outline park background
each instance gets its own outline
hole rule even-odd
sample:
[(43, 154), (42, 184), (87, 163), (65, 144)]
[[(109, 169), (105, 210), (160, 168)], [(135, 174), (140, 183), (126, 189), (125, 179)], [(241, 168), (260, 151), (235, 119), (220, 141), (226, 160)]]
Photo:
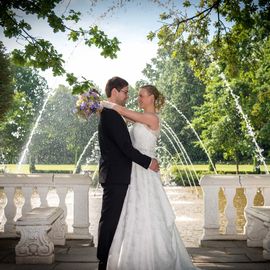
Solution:
[(117, 75), (126, 78), (130, 83), (130, 101), (127, 107), (136, 108), (136, 96), (139, 86), (148, 83), (156, 85), (168, 101), (160, 114), (163, 122), (157, 153), (165, 179), (180, 185), (189, 185), (193, 175), (196, 183), (202, 174), (217, 173), (267, 173), (270, 156), (270, 76), (269, 5), (268, 1), (82, 1), (41, 1), (14, 1), (1, 1), (1, 26), (0, 78), (1, 82), (0, 101), (0, 157), (1, 169), (6, 172), (79, 172), (96, 170), (99, 158), (97, 131), (98, 117), (94, 116), (88, 121), (80, 120), (74, 112), (77, 95), (94, 86), (104, 95), (104, 86), (108, 78)]

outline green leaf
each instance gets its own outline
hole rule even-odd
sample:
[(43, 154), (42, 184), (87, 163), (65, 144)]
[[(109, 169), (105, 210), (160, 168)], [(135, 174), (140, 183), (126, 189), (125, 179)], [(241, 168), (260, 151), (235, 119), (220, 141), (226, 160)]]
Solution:
[(73, 22), (78, 23), (80, 19), (81, 13), (82, 12), (77, 12), (72, 9), (70, 10), (69, 11), (69, 15), (65, 17), (63, 15), (63, 19), (64, 19), (68, 21), (75, 21)]
[(186, 0), (184, 1), (183, 2), (183, 7), (185, 7), (186, 8), (191, 6), (191, 5), (190, 1)]
[(166, 20), (172, 17), (171, 16), (171, 15), (167, 13), (164, 12), (159, 15), (159, 16), (161, 20)]
[(75, 77), (73, 73), (66, 73), (66, 80), (69, 84), (71, 86), (76, 83), (77, 83), (78, 80), (77, 77)]
[(77, 41), (80, 35), (77, 31), (72, 30), (69, 34), (68, 36), (69, 40), (76, 41)]
[(148, 40), (152, 41), (156, 36), (156, 34), (155, 33), (151, 31), (151, 32), (148, 33), (147, 38)]

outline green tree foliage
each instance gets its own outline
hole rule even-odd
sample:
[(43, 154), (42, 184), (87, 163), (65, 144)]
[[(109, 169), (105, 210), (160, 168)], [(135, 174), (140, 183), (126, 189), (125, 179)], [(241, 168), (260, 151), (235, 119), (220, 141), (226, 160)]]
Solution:
[(10, 109), (12, 103), (14, 90), (13, 91), (12, 78), (12, 72), (9, 57), (5, 54), (5, 50), (3, 45), (1, 41), (0, 43), (0, 122), (4, 120), (6, 112)]
[[(74, 114), (75, 105), (77, 97), (73, 96), (70, 89), (69, 89), (64, 86), (59, 86), (55, 91), (53, 96), (51, 96), (48, 102), (39, 126), (33, 138), (30, 148), (30, 153), (35, 162), (41, 164), (73, 164), (77, 162), (79, 156), (93, 134), (97, 129), (97, 116), (93, 115), (89, 121), (81, 120)], [(85, 163), (85, 157), (90, 155), (93, 145), (93, 143), (86, 152), (83, 161)]]
[[(203, 75), (207, 66), (214, 59), (226, 64), (227, 71), (232, 75), (236, 72), (237, 68), (236, 64), (248, 65), (255, 60), (254, 53), (256, 53), (256, 44), (266, 39), (269, 35), (270, 23), (269, 19), (270, 11), (270, 5), (269, 1), (236, 0), (235, 1), (227, 0), (205, 0), (196, 2), (183, 1), (183, 9), (175, 10), (160, 15), (161, 20), (164, 22), (163, 26), (155, 32), (150, 32), (147, 38), (152, 39), (157, 36), (158, 37), (160, 46), (173, 48), (172, 55), (178, 55), (184, 47), (193, 67), (197, 72)], [(212, 58), (208, 59), (211, 54)], [(183, 11), (184, 8), (187, 12)]]
[(269, 119), (270, 111), (270, 38), (268, 38), (267, 41), (262, 49), (262, 54), (261, 59), (257, 65), (257, 69), (253, 74), (252, 81), (250, 78), (251, 83), (252, 101), (250, 101), (251, 107), (250, 117), (255, 128), (258, 132), (258, 141), (260, 145), (264, 150), (265, 153), (268, 153), (268, 158), (270, 158), (270, 141), (269, 137), (270, 131), (270, 117)]
[[(91, 137), (97, 129), (98, 116), (93, 116), (89, 122), (78, 118), (74, 113), (75, 105), (77, 97), (72, 94), (72, 90), (63, 86), (59, 86), (50, 97), (35, 133), (34, 133), (26, 160), (27, 163), (31, 159), (33, 163), (48, 164), (76, 164), (81, 153)], [(0, 125), (0, 134), (1, 138), (0, 145), (0, 153), (4, 154), (5, 163), (17, 163), (24, 146), (37, 116), (35, 112), (35, 103), (30, 98), (32, 92), (16, 91), (12, 108), (8, 112), (6, 121)], [(86, 162), (86, 157), (92, 156), (95, 161), (94, 144), (97, 140), (97, 136), (89, 147), (86, 152), (82, 162)], [(38, 81), (38, 78), (32, 75), (31, 81)], [(28, 69), (24, 75), (28, 78)], [(23, 72), (20, 67), (20, 74)], [(39, 89), (39, 83), (36, 88)]]
[(6, 115), (5, 121), (0, 124), (0, 153), (3, 155), (5, 163), (15, 163), (18, 161), (19, 155), (24, 144), (30, 129), (33, 118), (33, 114), (31, 113), (34, 109), (32, 104), (29, 100), (24, 92), (16, 92), (14, 96), (14, 100), (11, 107)]
[[(223, 0), (209, 1), (205, 0), (195, 4), (188, 1), (183, 1), (183, 7), (187, 12), (179, 10), (162, 14), (163, 26), (155, 32), (151, 32), (147, 38), (151, 39), (158, 37), (160, 47), (171, 50), (171, 57), (181, 58), (184, 53), (196, 75), (206, 86), (207, 91), (204, 97), (205, 101), (202, 106), (197, 107), (195, 119), (193, 121), (200, 130), (205, 143), (213, 156), (222, 154), (224, 158), (238, 161), (239, 157), (246, 158), (250, 156), (249, 148), (255, 148), (247, 137), (245, 124), (234, 108), (235, 103), (231, 95), (229, 95), (222, 81), (219, 86), (215, 81), (219, 75), (213, 71), (212, 61), (216, 63), (219, 67), (217, 72), (224, 73), (235, 94), (239, 95), (239, 100), (244, 112), (251, 119), (251, 124), (255, 129), (255, 134), (260, 144), (265, 150), (264, 155), (269, 155), (269, 139), (266, 134), (269, 130), (269, 120), (267, 116), (269, 111), (269, 64), (270, 1), (259, 1), (241, 0), (235, 1)], [(222, 106), (225, 97), (227, 107)]]
[(72, 74), (66, 72), (63, 65), (64, 61), (61, 54), (56, 50), (51, 42), (42, 38), (34, 37), (31, 33), (32, 26), (26, 21), (29, 16), (35, 15), (38, 20), (46, 20), (54, 33), (61, 32), (66, 32), (69, 40), (76, 42), (81, 38), (88, 47), (95, 46), (101, 49), (101, 55), (105, 57), (115, 58), (118, 50), (119, 52), (119, 41), (115, 38), (109, 39), (105, 33), (96, 26), (92, 26), (87, 29), (78, 26), (72, 29), (69, 25), (72, 23), (77, 25), (80, 20), (81, 13), (73, 10), (68, 10), (68, 15), (60, 14), (56, 14), (55, 8), (62, 0), (39, 0), (35, 1), (21, 0), (5, 0), (0, 2), (0, 26), (2, 27), (4, 35), (8, 38), (14, 38), (22, 40), (25, 42), (24, 48), (20, 50), (15, 48), (12, 53), (12, 58), (15, 64), (25, 66), (29, 66), (43, 70), (51, 68), (55, 76), (66, 75), (66, 79), (69, 84), (74, 87), (72, 92), (78, 93), (83, 91), (93, 85), (92, 81), (86, 79), (81, 81)]
[(4, 122), (0, 123), (0, 135), (1, 139), (0, 144), (0, 153), (4, 154), (6, 160), (13, 163), (17, 162), (18, 157), (29, 134), (33, 124), (43, 103), (43, 100), (48, 88), (46, 81), (34, 69), (12, 66), (14, 82), (13, 102), (8, 111)]
[[(201, 132), (201, 137), (214, 163), (217, 161), (222, 161), (223, 159), (235, 162), (237, 166), (236, 171), (238, 172), (239, 168), (238, 167), (240, 161), (250, 159), (254, 150), (250, 139), (247, 132), (247, 129), (236, 109), (234, 102), (232, 102), (229, 91), (224, 86), (223, 82), (214, 66), (213, 66), (208, 69), (209, 75), (213, 80), (207, 85), (204, 97), (204, 103), (196, 109), (195, 117), (193, 119), (193, 124), (197, 131)], [(236, 93), (242, 92), (244, 88), (249, 86), (235, 82), (234, 88), (233, 88)]]
[(36, 115), (41, 108), (42, 107), (45, 96), (49, 91), (48, 84), (47, 86), (47, 81), (42, 77), (39, 74), (36, 70), (29, 68), (21, 67), (17, 66), (13, 66), (14, 73), (14, 79), (16, 83), (16, 92), (26, 93), (25, 94), (29, 102), (32, 103), (33, 108), (32, 115)]

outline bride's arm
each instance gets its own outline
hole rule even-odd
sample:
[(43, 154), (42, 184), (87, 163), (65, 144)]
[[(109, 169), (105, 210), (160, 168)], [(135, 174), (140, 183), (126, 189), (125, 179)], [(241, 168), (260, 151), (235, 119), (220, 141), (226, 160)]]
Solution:
[(129, 119), (134, 122), (138, 122), (146, 125), (150, 128), (154, 130), (158, 129), (159, 127), (159, 119), (157, 116), (157, 115), (150, 113), (143, 113), (134, 111), (126, 108), (117, 104), (111, 103), (114, 104), (110, 107), (113, 109), (123, 116), (124, 117)]
[(127, 123), (134, 124), (136, 122), (126, 117), (123, 118), (125, 119)]
[(123, 116), (129, 119), (134, 122), (138, 122), (146, 125), (152, 129), (154, 130), (159, 128), (159, 121), (158, 117), (154, 114), (150, 113), (144, 113), (138, 112), (128, 109), (125, 107), (119, 105), (115, 105), (114, 107), (113, 105), (113, 109)]

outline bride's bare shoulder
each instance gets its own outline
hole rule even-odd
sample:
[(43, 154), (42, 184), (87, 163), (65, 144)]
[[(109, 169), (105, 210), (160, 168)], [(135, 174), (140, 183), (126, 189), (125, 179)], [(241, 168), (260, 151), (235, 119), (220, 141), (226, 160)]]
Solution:
[(149, 120), (150, 120), (148, 126), (150, 129), (154, 130), (158, 130), (160, 125), (160, 120), (159, 116), (155, 113), (145, 113), (148, 114)]

